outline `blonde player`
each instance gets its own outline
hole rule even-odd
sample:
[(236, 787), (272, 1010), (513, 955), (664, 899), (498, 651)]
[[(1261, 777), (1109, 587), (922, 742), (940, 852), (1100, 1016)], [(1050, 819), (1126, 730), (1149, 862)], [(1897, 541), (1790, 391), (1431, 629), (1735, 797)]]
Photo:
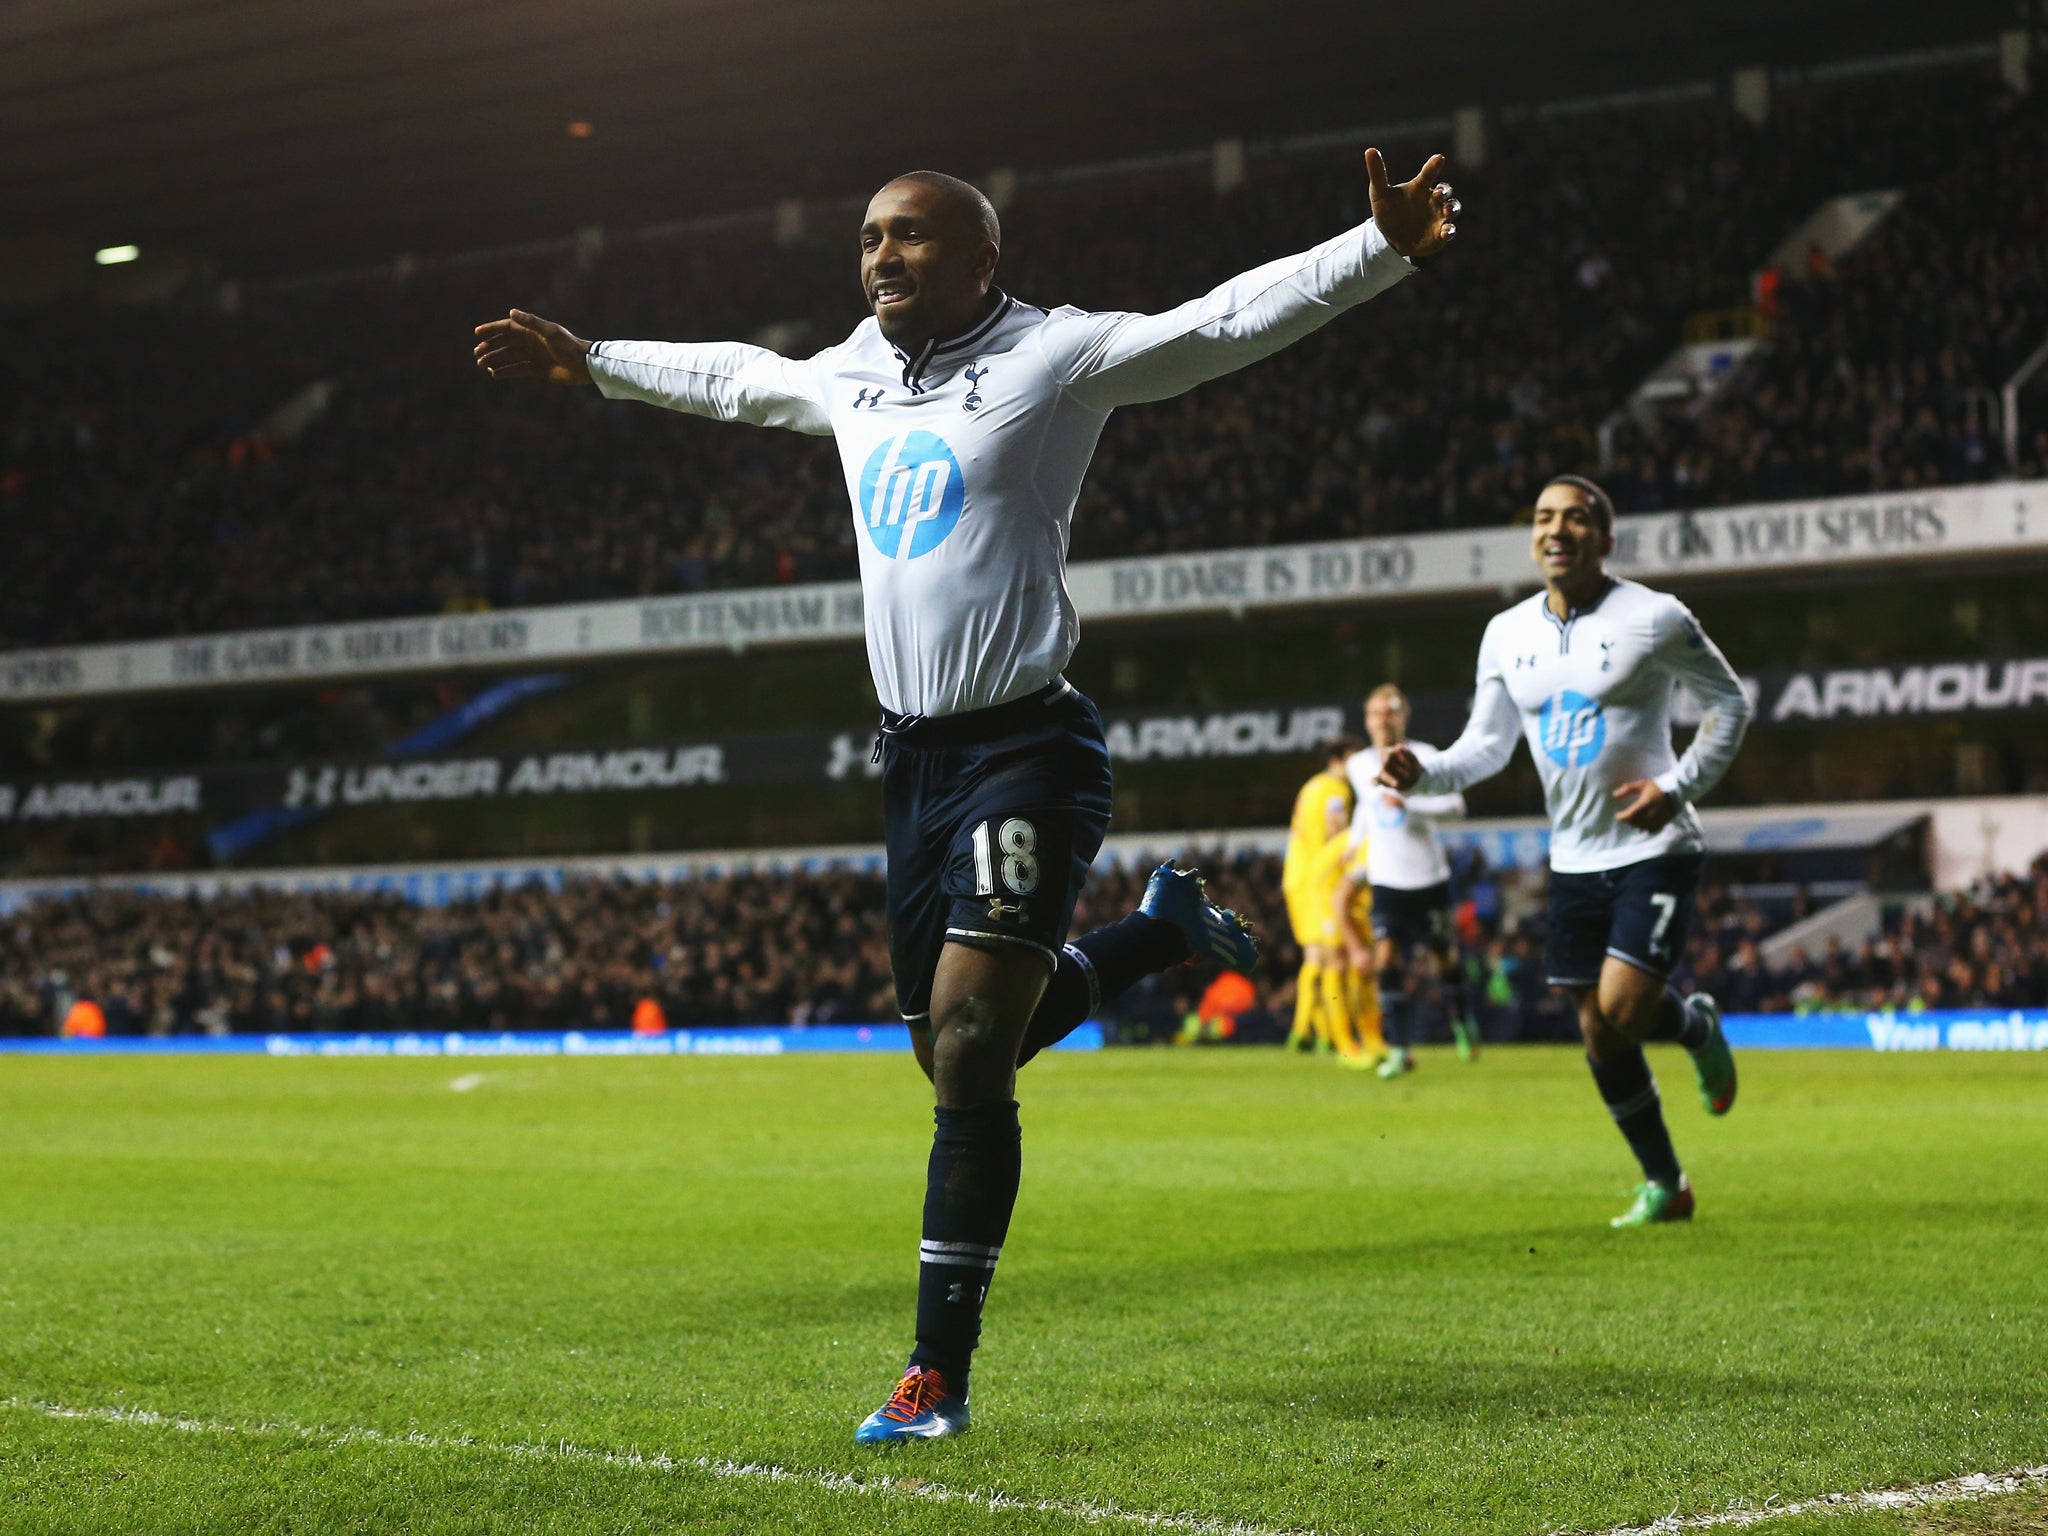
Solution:
[(1347, 923), (1345, 941), (1354, 965), (1375, 975), (1392, 1039), (1380, 1074), (1392, 1078), (1414, 1069), (1414, 1049), (1422, 1037), (1410, 976), (1418, 951), (1426, 954), (1446, 993), (1452, 1030), (1462, 1058), (1472, 1060), (1477, 1050), (1477, 1031), (1469, 1016), (1452, 915), (1450, 866), (1438, 834), (1439, 823), (1466, 815), (1462, 794), (1403, 794), (1376, 782), (1384, 754), (1408, 740), (1409, 704), (1399, 686), (1386, 682), (1366, 697), (1363, 714), (1371, 744), (1347, 762), (1347, 775), (1356, 795), (1352, 839), (1360, 854), (1346, 882), (1369, 893), (1370, 923)]
[(1322, 769), (1308, 780), (1296, 796), (1281, 880), (1293, 932), (1304, 958), (1298, 977), (1295, 1018), (1288, 1045), (1297, 1050), (1325, 1044), (1347, 1058), (1356, 1054), (1345, 993), (1345, 971), (1335, 902), (1347, 851), (1346, 840), (1354, 797), (1344, 764), (1363, 743), (1344, 735), (1329, 744)]

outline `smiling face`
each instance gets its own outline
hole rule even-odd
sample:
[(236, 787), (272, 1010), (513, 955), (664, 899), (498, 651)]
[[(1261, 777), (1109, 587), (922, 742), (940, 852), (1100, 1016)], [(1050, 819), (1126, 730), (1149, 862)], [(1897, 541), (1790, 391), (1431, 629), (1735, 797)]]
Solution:
[(886, 339), (906, 351), (914, 351), (931, 339), (966, 331), (981, 316), (997, 261), (999, 247), (987, 237), (977, 211), (959, 194), (929, 183), (906, 178), (886, 184), (871, 200), (860, 233), (862, 290)]
[(1578, 486), (1560, 483), (1546, 486), (1537, 501), (1532, 531), (1532, 556), (1549, 586), (1568, 592), (1582, 592), (1596, 582), (1615, 543), (1611, 531), (1604, 527), (1587, 492)]

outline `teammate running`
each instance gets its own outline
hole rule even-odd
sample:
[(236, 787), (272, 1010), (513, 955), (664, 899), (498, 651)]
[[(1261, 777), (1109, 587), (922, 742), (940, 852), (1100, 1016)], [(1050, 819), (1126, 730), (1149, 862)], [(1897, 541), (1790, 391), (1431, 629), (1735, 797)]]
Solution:
[[(1739, 747), (1752, 711), (1738, 678), (1682, 602), (1604, 572), (1614, 544), (1612, 502), (1592, 480), (1561, 475), (1544, 487), (1536, 506), (1531, 549), (1547, 588), (1491, 620), (1481, 641), (1471, 719), (1458, 741), (1441, 752), (1411, 742), (1385, 751), (1378, 781), (1394, 789), (1437, 795), (1461, 790), (1500, 771), (1512, 757), (1518, 720), (1544, 784), (1552, 830), (1547, 967), (1549, 980), (1574, 999), (1597, 1088), (1644, 1170), (1635, 1201), (1614, 1226), (1688, 1219), (1695, 1197), (1674, 1153), (1641, 1041), (1675, 1041), (1689, 1050), (1708, 1112), (1725, 1115), (1736, 1100), (1736, 1069), (1713, 998), (1701, 992), (1682, 998), (1666, 983), (1685, 941), (1706, 846), (1693, 804), (1719, 781)], [(1687, 752), (1673, 760), (1670, 714), (1674, 686), (1682, 681), (1706, 707)]]
[(1356, 798), (1350, 841), (1364, 850), (1363, 866), (1348, 875), (1339, 910), (1346, 914), (1346, 946), (1363, 949), (1363, 936), (1354, 930), (1350, 901), (1362, 883), (1370, 887), (1371, 971), (1376, 977), (1389, 1048), (1379, 1075), (1391, 1079), (1415, 1068), (1414, 1046), (1421, 1043), (1420, 1010), (1408, 982), (1416, 950), (1426, 950), (1448, 1000), (1451, 1027), (1461, 1057), (1470, 1061), (1477, 1051), (1477, 1032), (1469, 1013), (1453, 924), (1449, 863), (1435, 830), (1439, 821), (1463, 818), (1466, 809), (1462, 794), (1406, 795), (1377, 782), (1383, 754), (1405, 741), (1410, 707), (1400, 687), (1388, 682), (1375, 689), (1365, 700), (1364, 717), (1370, 744), (1347, 760), (1346, 772)]
[(591, 342), (523, 310), (477, 328), (476, 364), (497, 379), (547, 379), (693, 414), (835, 437), (853, 507), (871, 668), (882, 711), (888, 904), (897, 997), (938, 1100), (920, 1247), (916, 1347), (895, 1392), (857, 1431), (863, 1442), (949, 1436), (968, 1428), (969, 1369), (986, 1294), (1009, 1223), (1020, 1177), (1016, 1068), (1139, 977), (1201, 953), (1246, 971), (1256, 950), (1237, 918), (1209, 903), (1195, 874), (1161, 867), (1134, 915), (1066, 944), (1069, 921), (1110, 812), (1110, 767), (1098, 711), (1062, 678), (1079, 633), (1064, 575), (1072, 507), (1104, 423), (1115, 407), (1169, 397), (1273, 353), (1396, 283), (1454, 235), (1457, 206), (1433, 156), (1410, 183), (1391, 184), (1378, 151), (1366, 151), (1373, 219), (1302, 254), (1268, 263), (1162, 315), (1044, 310), (994, 287), (1001, 237), (995, 210), (978, 190), (952, 177), (921, 171), (892, 180), (871, 199), (859, 235), (861, 289), (872, 312), (845, 341), (800, 362), (742, 343)]

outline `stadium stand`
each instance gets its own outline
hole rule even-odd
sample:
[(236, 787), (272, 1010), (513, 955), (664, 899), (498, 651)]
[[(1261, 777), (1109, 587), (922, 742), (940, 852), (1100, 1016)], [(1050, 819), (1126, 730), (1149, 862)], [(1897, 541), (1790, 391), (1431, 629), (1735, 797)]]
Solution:
[[(532, 884), (433, 907), (383, 895), (256, 890), (207, 898), (154, 896), (106, 888), (34, 903), (0, 921), (0, 1034), (55, 1035), (79, 1000), (97, 1002), (111, 1034), (149, 1034), (406, 1029), (627, 1028), (641, 999), (654, 999), (669, 1027), (886, 1021), (895, 1017), (879, 874), (844, 869), (782, 874), (764, 872), (662, 882), (571, 880), (556, 888)], [(1705, 890), (1688, 960), (1694, 984), (1715, 991), (1732, 1011), (2048, 1006), (2048, 855), (2025, 875), (1986, 880), (1962, 895), (1895, 902), (1884, 933), (1850, 952), (1837, 944), (1773, 967), (1758, 947), (1786, 915), (1722, 888)], [(1459, 921), (1488, 1039), (1573, 1038), (1574, 1020), (1542, 978), (1541, 872), (1504, 900), (1499, 878), (1467, 863)], [(1275, 855), (1205, 860), (1218, 898), (1251, 916), (1270, 944), (1251, 1005), (1236, 1016), (1238, 1040), (1280, 1037), (1299, 957), (1288, 938)], [(1174, 1039), (1218, 973), (1200, 964), (1157, 977), (1121, 999), (1106, 1021), (1126, 1040)], [(1146, 871), (1137, 866), (1103, 866), (1082, 897), (1075, 930), (1112, 920), (1136, 904)]]
[[(1699, 94), (1622, 108), (1502, 117), (1489, 164), (1455, 172), (1475, 213), (1456, 253), (1415, 283), (1257, 369), (1112, 421), (1075, 522), (1075, 555), (1088, 558), (1493, 523), (1522, 507), (1549, 473), (1595, 464), (1602, 425), (1699, 312), (1743, 309), (1770, 244), (1832, 194), (1902, 185), (1905, 203), (1862, 249), (1787, 277), (1769, 296), (1771, 345), (1705, 414), (1618, 430), (1610, 468), (1623, 511), (2048, 473), (2048, 433), (2033, 431), (2011, 463), (1983, 403), (2048, 331), (2048, 139), (2039, 97), (2016, 103), (1976, 67), (1786, 88), (1761, 127)], [(547, 391), (490, 390), (467, 366), (467, 327), (511, 301), (556, 314), (592, 334), (757, 335), (771, 325), (791, 352), (832, 341), (856, 313), (850, 244), (827, 231), (787, 247), (741, 229), (682, 243), (643, 240), (576, 256), (445, 263), (401, 277), (246, 293), (234, 312), (53, 312), (23, 316), (1, 371), (11, 402), (0, 462), (0, 514), (11, 554), (0, 576), (0, 643), (36, 645), (850, 576), (852, 529), (829, 445), (690, 422)], [(1024, 297), (1099, 307), (1159, 307), (1364, 216), (1364, 181), (1349, 153), (1255, 158), (1250, 185), (1222, 199), (1192, 176), (1026, 185), (1012, 209), (1004, 278)], [(1998, 165), (2007, 194), (1984, 203), (1953, 172), (1963, 162)]]
[(1884, 932), (1852, 949), (1831, 938), (1816, 956), (1797, 948), (1783, 965), (1767, 964), (1757, 946), (1763, 934), (1753, 912), (1724, 897), (1700, 911), (1701, 936), (1693, 941), (1689, 958), (1695, 984), (1715, 992), (1732, 1011), (1787, 1012), (2039, 1007), (2048, 1004), (2048, 854), (2036, 859), (2026, 874), (1992, 877), (1953, 897), (1902, 904), (1888, 913)]

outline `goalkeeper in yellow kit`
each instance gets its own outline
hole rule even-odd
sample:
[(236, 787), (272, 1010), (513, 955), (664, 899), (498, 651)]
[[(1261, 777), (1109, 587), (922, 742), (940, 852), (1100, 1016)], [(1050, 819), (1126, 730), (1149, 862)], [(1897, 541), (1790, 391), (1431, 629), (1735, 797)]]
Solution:
[(1371, 979), (1347, 966), (1337, 905), (1352, 854), (1348, 839), (1354, 795), (1343, 768), (1348, 757), (1362, 746), (1354, 737), (1339, 737), (1328, 746), (1324, 768), (1305, 783), (1295, 799), (1283, 870), (1283, 889), (1295, 938), (1303, 953), (1289, 1047), (1306, 1050), (1320, 1043), (1333, 1048), (1347, 1065), (1371, 1066), (1383, 1055), (1376, 1009), (1365, 993)]

